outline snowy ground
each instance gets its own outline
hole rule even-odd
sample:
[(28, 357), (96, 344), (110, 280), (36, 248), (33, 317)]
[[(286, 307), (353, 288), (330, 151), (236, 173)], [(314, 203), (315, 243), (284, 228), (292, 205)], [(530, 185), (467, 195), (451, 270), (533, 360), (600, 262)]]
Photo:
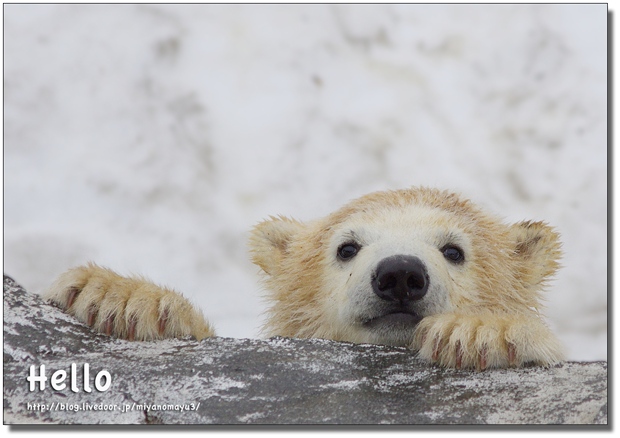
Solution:
[(564, 235), (564, 267), (548, 292), (548, 321), (567, 346), (570, 360), (607, 359), (607, 5), (337, 5), (4, 5), (4, 270), (28, 289), (41, 292), (64, 269), (91, 260), (125, 273), (140, 273), (183, 292), (202, 308), (224, 337), (256, 337), (262, 319), (256, 268), (248, 260), (245, 243), (250, 226), (269, 215), (282, 214), (305, 220), (316, 218), (367, 192), (422, 184), (455, 190), (511, 221), (526, 219), (547, 220)]

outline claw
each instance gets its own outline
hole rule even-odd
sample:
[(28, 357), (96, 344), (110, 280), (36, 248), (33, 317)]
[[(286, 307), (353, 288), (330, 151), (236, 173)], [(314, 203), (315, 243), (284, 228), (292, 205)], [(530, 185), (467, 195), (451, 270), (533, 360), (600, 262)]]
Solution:
[(508, 351), (509, 363), (510, 365), (514, 365), (516, 361), (516, 347), (514, 344), (510, 343), (508, 345)]
[(463, 355), (461, 345), (459, 341), (457, 341), (456, 346), (456, 363), (455, 365), (456, 369), (460, 369), (462, 364), (462, 357)]
[(133, 341), (135, 337), (135, 330), (137, 322), (137, 319), (134, 314), (134, 316), (130, 317), (128, 331), (128, 339), (129, 341)]
[(436, 361), (439, 355), (440, 349), (440, 338), (436, 338), (435, 342), (432, 355), (432, 360), (435, 361)]
[(91, 327), (92, 327), (96, 318), (98, 311), (98, 310), (95, 305), (92, 305), (89, 309), (87, 320), (87, 325)]
[(76, 287), (70, 287), (69, 290), (69, 295), (67, 305), (67, 309), (69, 309), (71, 307), (74, 302), (76, 297), (80, 291), (81, 290)]
[(111, 314), (107, 317), (105, 327), (105, 334), (109, 336), (112, 332), (112, 325), (114, 318), (115, 317)]
[(480, 355), (480, 359), (479, 363), (480, 369), (481, 371), (485, 369), (487, 365), (487, 352), (486, 347), (483, 347), (481, 350)]
[(168, 310), (166, 308), (161, 315), (159, 321), (159, 334), (160, 336), (163, 335), (165, 328), (165, 326), (169, 316), (168, 314)]

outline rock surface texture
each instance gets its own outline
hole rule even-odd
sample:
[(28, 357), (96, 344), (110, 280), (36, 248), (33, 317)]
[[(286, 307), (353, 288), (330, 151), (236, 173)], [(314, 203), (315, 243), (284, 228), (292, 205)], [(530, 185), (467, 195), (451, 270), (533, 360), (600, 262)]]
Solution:
[[(97, 334), (4, 276), (4, 424), (60, 423), (65, 424), (327, 424), (607, 424), (607, 362), (580, 363), (570, 362), (549, 369), (531, 368), (477, 372), (441, 369), (420, 362), (410, 350), (374, 345), (360, 345), (324, 340), (305, 340), (278, 338), (260, 340), (213, 338), (198, 342), (192, 339), (176, 339), (153, 342), (129, 342)], [(45, 366), (44, 390), (36, 380), (32, 390), (28, 376), (41, 377), (41, 365)]]

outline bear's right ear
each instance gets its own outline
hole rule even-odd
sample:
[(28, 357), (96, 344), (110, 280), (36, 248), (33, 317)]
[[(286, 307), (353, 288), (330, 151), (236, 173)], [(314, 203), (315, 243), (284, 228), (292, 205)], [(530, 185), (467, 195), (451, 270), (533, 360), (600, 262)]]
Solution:
[(514, 255), (517, 259), (521, 261), (522, 269), (520, 276), (524, 283), (530, 286), (537, 286), (543, 282), (555, 273), (559, 266), (558, 262), (561, 257), (561, 244), (559, 239), (559, 235), (553, 228), (542, 222), (523, 221), (515, 224), (510, 227), (511, 232), (515, 242)]
[(273, 217), (256, 225), (252, 231), (249, 240), (249, 245), (252, 258), (252, 262), (262, 268), (267, 274), (272, 275), (279, 265), (291, 241), (292, 237), (304, 227), (303, 223), (281, 216), (277, 217)]

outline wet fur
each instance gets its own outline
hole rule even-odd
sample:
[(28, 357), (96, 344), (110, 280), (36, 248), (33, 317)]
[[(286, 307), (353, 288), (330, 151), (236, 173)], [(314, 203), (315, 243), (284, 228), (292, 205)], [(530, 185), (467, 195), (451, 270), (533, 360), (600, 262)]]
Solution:
[[(541, 313), (541, 292), (557, 270), (560, 253), (559, 235), (543, 222), (524, 222), (508, 225), (455, 194), (424, 187), (372, 193), (353, 201), (326, 217), (306, 223), (280, 216), (263, 221), (252, 230), (249, 240), (251, 259), (263, 272), (262, 283), (269, 308), (263, 334), (305, 338), (310, 337), (407, 346), (417, 351), (420, 357), (447, 367), (484, 369), (491, 367), (521, 366), (528, 363), (550, 366), (563, 360), (562, 346), (544, 322)], [(53, 284), (47, 295), (49, 299), (98, 331), (124, 338), (143, 340), (192, 335), (199, 339), (214, 335), (213, 329), (190, 303), (174, 291), (159, 287), (144, 279), (122, 277), (109, 270), (91, 264), (68, 271)], [(410, 326), (386, 323), (376, 328), (364, 322), (383, 314), (387, 306), (371, 292), (370, 279), (378, 260), (393, 253), (413, 254), (426, 262), (431, 282), (428, 294), (414, 306), (422, 321)], [(466, 260), (461, 267), (446, 262), (439, 249), (447, 242), (456, 242), (465, 250)], [(346, 239), (359, 240), (362, 248), (354, 260), (344, 263), (336, 258), (336, 250)]]

